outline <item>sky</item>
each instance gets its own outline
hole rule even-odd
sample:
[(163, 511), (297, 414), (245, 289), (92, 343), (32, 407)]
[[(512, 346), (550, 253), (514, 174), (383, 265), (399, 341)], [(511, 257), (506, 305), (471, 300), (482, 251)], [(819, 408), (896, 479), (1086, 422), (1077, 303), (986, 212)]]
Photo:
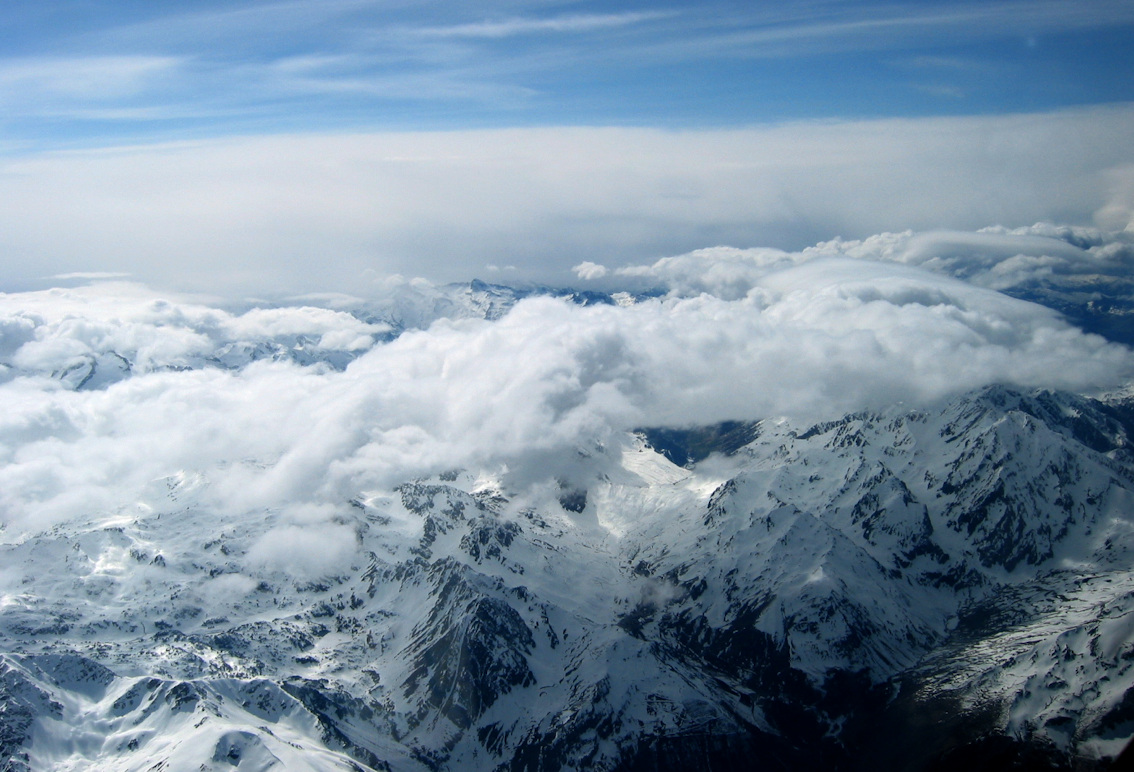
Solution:
[(579, 263), (638, 264), (711, 246), (802, 248), (826, 239), (939, 228), (1026, 227), (1040, 221), (1125, 229), (1134, 197), (1134, 85), (1127, 53), (1134, 48), (1134, 7), (1127, 2), (1020, 0), (985, 2), (586, 3), (515, 0), (476, 3), (329, 1), (171, 3), (86, 0), (79, 2), (4, 3), (0, 18), (0, 290), (38, 289), (76, 275), (116, 275), (171, 289), (255, 296), (317, 289), (360, 293), (386, 275), (566, 284)]
[(1128, 55), (1134, 36), (1134, 9), (1120, 0), (995, 0), (991, 2), (847, 2), (840, 0), (794, 0), (778, 3), (724, 2), (560, 2), (509, 0), (470, 3), (355, 0), (184, 3), (107, 0), (5, 4), (0, 11), (0, 90), (7, 146), (24, 150), (284, 132), (431, 130), (549, 126), (721, 127), (801, 120), (1017, 113), (1134, 99)]

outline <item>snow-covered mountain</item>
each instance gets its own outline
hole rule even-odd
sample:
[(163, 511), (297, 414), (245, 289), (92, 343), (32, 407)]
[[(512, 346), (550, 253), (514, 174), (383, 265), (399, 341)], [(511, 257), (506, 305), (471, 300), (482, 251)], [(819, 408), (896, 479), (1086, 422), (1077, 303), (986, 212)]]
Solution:
[[(573, 477), (523, 497), (497, 478), (460, 470), (357, 494), (341, 503), (332, 523), (358, 545), (330, 568), (298, 551), (287, 571), (256, 556), (279, 513), (237, 517), (210, 502), (208, 472), (189, 470), (157, 482), (128, 510), (100, 512), (3, 543), (1, 565), (21, 578), (0, 609), (0, 754), (8, 769), (513, 769), (743, 769), (755, 757), (767, 768), (930, 766), (986, 746), (1015, 759), (1102, 765), (1134, 735), (1134, 402), (990, 387), (929, 409), (859, 413), (814, 425), (771, 419), (745, 427), (751, 440), (729, 455), (682, 468), (649, 445), (647, 431), (576, 449)], [(673, 456), (683, 436), (669, 433)]]
[(690, 291), (600, 292), (402, 282), (365, 300), (337, 296), (225, 305), (117, 284), (0, 296), (0, 652), (0, 769), (594, 770), (1054, 768), (1106, 769), (1134, 736), (1134, 400), (1128, 388), (1103, 392), (1134, 377), (1129, 349), (1078, 330), (1046, 308), (912, 267), (863, 261), (844, 243), (845, 260), (823, 255), (773, 270), (783, 253), (660, 263), (638, 278), (676, 272), (700, 277)]

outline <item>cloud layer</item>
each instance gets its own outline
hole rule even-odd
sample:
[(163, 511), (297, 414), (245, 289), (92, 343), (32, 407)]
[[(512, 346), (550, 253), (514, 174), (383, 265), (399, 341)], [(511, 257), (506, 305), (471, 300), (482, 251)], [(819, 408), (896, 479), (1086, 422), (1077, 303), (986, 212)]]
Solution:
[[(861, 246), (840, 245), (841, 255), (811, 254), (703, 252), (692, 257), (705, 279), (699, 288), (627, 305), (581, 306), (547, 296), (522, 300), (499, 320), (443, 318), (384, 343), (389, 328), (343, 312), (307, 306), (230, 311), (124, 284), (3, 296), (0, 306), (5, 380), (0, 385), (0, 511), (13, 533), (70, 518), (133, 510), (157, 481), (202, 474), (198, 505), (239, 516), (272, 513), (278, 523), (248, 555), (267, 566), (293, 541), (317, 533), (331, 555), (350, 553), (350, 532), (334, 526), (335, 511), (361, 492), (385, 489), (411, 478), (458, 467), (501, 474), (517, 488), (569, 476), (578, 450), (640, 425), (691, 425), (792, 414), (816, 418), (895, 403), (925, 404), (992, 382), (1082, 390), (1116, 387), (1134, 375), (1131, 351), (1068, 326), (1048, 309), (911, 265), (845, 256)], [(116, 355), (126, 369), (102, 383), (68, 381), (67, 368), (78, 356), (108, 363)], [(921, 255), (925, 241), (914, 233), (874, 241), (905, 246), (893, 254)], [(971, 234), (965, 248), (1014, 239), (1026, 246), (1039, 235)], [(236, 342), (245, 346), (241, 359), (209, 355)], [(301, 570), (316, 576), (326, 565), (314, 559)], [(762, 265), (758, 275), (734, 276), (750, 263)], [(311, 359), (290, 354), (304, 340)]]
[(1134, 108), (1123, 106), (1038, 115), (803, 124), (748, 129), (670, 132), (644, 129), (528, 129), (439, 133), (278, 136), (31, 156), (0, 161), (0, 235), (7, 256), (0, 266), (0, 289), (28, 288), (44, 276), (96, 271), (126, 273), (151, 286), (228, 294), (333, 290), (367, 294), (366, 271), (447, 281), (478, 277), (569, 283), (571, 267), (587, 261), (616, 268), (710, 245), (772, 245), (793, 250), (831, 238), (861, 239), (886, 231), (1023, 227), (1042, 220), (1123, 230), (1134, 206)]
[(975, 231), (940, 230), (920, 232), (885, 233), (858, 240), (836, 238), (796, 252), (767, 248), (740, 249), (729, 247), (707, 248), (645, 264), (623, 266), (613, 270), (588, 260), (573, 267), (577, 278), (591, 286), (612, 290), (641, 291), (658, 288), (677, 295), (709, 294), (728, 299), (742, 298), (772, 273), (826, 258), (841, 258), (904, 265), (963, 280), (972, 285), (1002, 291), (1057, 286), (1078, 286), (1088, 290), (1102, 281), (1127, 282), (1134, 273), (1134, 230), (1115, 231), (1041, 223), (1021, 228), (988, 227)]

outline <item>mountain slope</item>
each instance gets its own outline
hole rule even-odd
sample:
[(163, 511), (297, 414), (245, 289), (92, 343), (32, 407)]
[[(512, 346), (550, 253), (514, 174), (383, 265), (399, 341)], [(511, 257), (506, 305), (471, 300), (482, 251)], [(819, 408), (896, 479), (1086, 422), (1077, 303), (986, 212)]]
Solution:
[[(769, 420), (746, 426), (743, 446), (727, 431), (720, 445), (732, 454), (681, 468), (648, 445), (649, 431), (577, 449), (572, 476), (512, 491), (501, 476), (481, 470), (455, 471), (378, 490), (359, 490), (337, 508), (322, 533), (351, 543), (338, 560), (318, 560), (289, 545), (290, 568), (262, 557), (278, 530), (315, 536), (274, 511), (230, 511), (216, 505), (209, 470), (189, 470), (154, 483), (141, 501), (3, 542), (0, 563), (20, 575), (0, 608), (0, 751), (9, 769), (277, 768), (298, 769), (718, 769), (760, 758), (768, 768), (930, 767), (994, 746), (1010, 758), (1103, 767), (1134, 734), (1134, 473), (1132, 404), (993, 386), (930, 410), (859, 413), (816, 425)], [(665, 435), (670, 454), (681, 437)]]

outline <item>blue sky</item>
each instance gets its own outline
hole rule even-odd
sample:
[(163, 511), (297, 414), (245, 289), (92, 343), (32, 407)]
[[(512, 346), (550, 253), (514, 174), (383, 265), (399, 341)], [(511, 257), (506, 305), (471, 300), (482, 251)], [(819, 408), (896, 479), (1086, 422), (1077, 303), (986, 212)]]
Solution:
[(524, 126), (588, 126), (719, 127), (797, 120), (1013, 113), (1134, 99), (1129, 52), (1134, 49), (1134, 4), (1117, 0), (994, 0), (990, 2), (854, 2), (817, 0), (775, 3), (581, 3), (528, 0), (471, 3), (341, 0), (274, 2), (164, 2), (73, 0), (66, 2), (8, 2), (0, 7), (0, 100), (4, 141), (10, 149), (178, 139), (268, 132), (453, 129)]
[(346, 0), (188, 3), (145, 0), (0, 3), (0, 290), (41, 285), (75, 273), (122, 275), (159, 286), (223, 292), (283, 292), (317, 289), (357, 292), (389, 275), (568, 283), (585, 260), (617, 268), (716, 245), (800, 249), (832, 237), (865, 238), (884, 231), (1024, 227), (1042, 221), (1123, 231), (1134, 217), (1134, 4), (1127, 0), (997, 0), (948, 2), (563, 2), (516, 0), (471, 3)]

